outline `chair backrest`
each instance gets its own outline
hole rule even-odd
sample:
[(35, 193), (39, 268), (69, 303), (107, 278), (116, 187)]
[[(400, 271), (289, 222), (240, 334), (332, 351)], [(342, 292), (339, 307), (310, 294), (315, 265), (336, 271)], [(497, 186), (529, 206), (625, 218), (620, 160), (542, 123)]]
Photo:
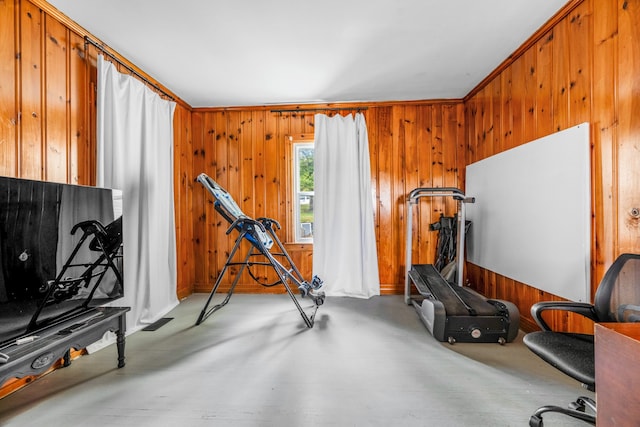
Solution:
[(596, 292), (594, 305), (598, 318), (599, 322), (640, 322), (640, 254), (621, 254), (606, 272)]

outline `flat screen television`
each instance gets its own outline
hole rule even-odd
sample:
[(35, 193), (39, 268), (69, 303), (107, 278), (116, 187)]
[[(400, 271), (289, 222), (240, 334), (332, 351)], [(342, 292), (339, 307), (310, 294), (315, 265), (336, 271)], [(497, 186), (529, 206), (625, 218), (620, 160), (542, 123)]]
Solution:
[(38, 181), (0, 176), (0, 346), (18, 337), (123, 297), (122, 262), (122, 200), (120, 192), (111, 189)]

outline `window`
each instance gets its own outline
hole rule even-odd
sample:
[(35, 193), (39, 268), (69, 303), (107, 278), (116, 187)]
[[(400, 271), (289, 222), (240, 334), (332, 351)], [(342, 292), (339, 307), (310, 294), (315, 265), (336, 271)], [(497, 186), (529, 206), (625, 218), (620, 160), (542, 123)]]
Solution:
[(313, 243), (313, 233), (314, 215), (313, 211), (314, 201), (314, 144), (308, 140), (304, 141), (294, 141), (292, 145), (293, 153), (292, 152), (293, 163), (292, 167), (293, 173), (293, 220), (295, 241), (301, 243)]

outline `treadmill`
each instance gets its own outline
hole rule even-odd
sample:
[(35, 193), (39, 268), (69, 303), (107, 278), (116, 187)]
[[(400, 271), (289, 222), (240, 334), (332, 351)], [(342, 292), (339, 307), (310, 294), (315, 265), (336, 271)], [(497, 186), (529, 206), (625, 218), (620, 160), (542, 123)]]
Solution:
[[(411, 191), (407, 199), (405, 302), (415, 308), (420, 318), (431, 334), (439, 341), (452, 343), (459, 342), (498, 343), (502, 345), (515, 339), (519, 328), (519, 312), (517, 307), (511, 302), (486, 298), (470, 288), (463, 286), (465, 232), (467, 224), (465, 217), (465, 204), (474, 202), (475, 198), (466, 196), (460, 189), (448, 187), (440, 188), (417, 188)], [(457, 202), (458, 210), (456, 217), (457, 229), (456, 243), (457, 247), (454, 271), (449, 271), (443, 277), (444, 269), (439, 271), (433, 264), (412, 264), (412, 227), (414, 206), (419, 209), (420, 200), (433, 197), (452, 198)]]

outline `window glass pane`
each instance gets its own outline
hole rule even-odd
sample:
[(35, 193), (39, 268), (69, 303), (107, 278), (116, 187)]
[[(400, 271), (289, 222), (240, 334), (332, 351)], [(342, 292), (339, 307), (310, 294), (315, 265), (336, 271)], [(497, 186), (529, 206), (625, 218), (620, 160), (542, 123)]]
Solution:
[(314, 163), (313, 154), (314, 150), (313, 147), (302, 147), (298, 150), (299, 172), (299, 191), (313, 192), (314, 186)]
[(295, 235), (297, 242), (313, 242), (313, 224), (314, 220), (313, 211), (314, 185), (314, 161), (313, 157), (314, 149), (312, 143), (306, 142), (304, 143), (294, 143), (294, 186), (295, 191), (294, 198), (295, 203), (294, 212)]

